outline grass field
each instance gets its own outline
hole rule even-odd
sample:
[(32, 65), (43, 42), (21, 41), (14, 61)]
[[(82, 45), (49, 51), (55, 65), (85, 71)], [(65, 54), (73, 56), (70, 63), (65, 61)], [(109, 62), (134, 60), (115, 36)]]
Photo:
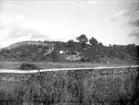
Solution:
[[(13, 81), (14, 80), (9, 81), (0, 79), (0, 105), (138, 105), (138, 92), (139, 88), (137, 87), (138, 81), (138, 67), (134, 72), (118, 73), (113, 75), (111, 74), (104, 75), (104, 72), (100, 75), (93, 75), (93, 70), (89, 70), (61, 71), (52, 71), (33, 74), (10, 74), (4, 73), (6, 74), (0, 74), (0, 78), (5, 77), (14, 77), (18, 80), (22, 78), (27, 78), (27, 80), (22, 79), (21, 81)], [(102, 70), (98, 71), (96, 72), (102, 72)], [(135, 100), (132, 98), (136, 98)]]
[[(70, 68), (74, 67), (72, 68), (79, 67), (77, 68), (84, 67), (91, 67), (106, 66), (127, 66), (130, 64), (126, 63), (108, 63), (110, 64), (102, 63), (91, 63), (77, 62), (73, 62), (75, 63), (71, 62), (67, 63), (66, 61), (66, 63), (62, 62), (58, 63), (60, 62), (25, 62), (26, 63), (30, 63), (30, 64), (32, 63), (37, 65), (43, 69), (46, 68), (46, 69), (49, 68)], [(9, 62), (3, 61), (5, 62), (0, 61), (0, 69), (5, 69), (3, 68), (8, 69), (19, 69), (21, 64), (24, 63), (24, 62)], [(132, 65), (136, 65), (134, 62)]]

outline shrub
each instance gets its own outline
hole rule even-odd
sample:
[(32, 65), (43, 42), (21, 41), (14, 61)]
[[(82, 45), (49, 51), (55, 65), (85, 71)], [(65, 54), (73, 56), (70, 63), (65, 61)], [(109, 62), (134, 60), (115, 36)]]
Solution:
[(55, 49), (51, 54), (51, 56), (53, 60), (54, 61), (58, 61), (59, 60), (58, 53)]
[(0, 68), (3, 68), (2, 64), (1, 66), (0, 64)]
[(24, 63), (20, 65), (20, 69), (23, 70), (32, 70), (36, 69), (39, 70), (40, 68), (40, 67), (34, 64)]

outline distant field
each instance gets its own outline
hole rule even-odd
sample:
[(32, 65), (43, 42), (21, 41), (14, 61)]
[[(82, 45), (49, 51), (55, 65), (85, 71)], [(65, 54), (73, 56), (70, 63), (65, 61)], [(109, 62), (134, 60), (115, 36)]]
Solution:
[[(47, 69), (51, 68), (49, 69), (54, 68), (74, 68), (79, 67), (77, 68), (84, 67), (96, 67), (103, 66), (101, 67), (106, 66), (127, 66), (130, 64), (126, 63), (122, 63), (124, 64), (120, 63), (121, 64), (115, 63), (116, 64), (112, 63), (107, 64), (105, 63), (90, 63), (78, 62), (80, 63), (76, 62), (75, 63), (73, 62), (74, 63), (70, 62), (69, 63), (65, 62), (67, 63), (61, 62), (9, 62), (3, 61), (5, 62), (0, 61), (0, 69), (19, 69), (21, 64), (24, 63), (32, 63), (38, 65), (40, 68), (45, 69), (49, 68)], [(134, 65), (136, 64), (131, 64)]]

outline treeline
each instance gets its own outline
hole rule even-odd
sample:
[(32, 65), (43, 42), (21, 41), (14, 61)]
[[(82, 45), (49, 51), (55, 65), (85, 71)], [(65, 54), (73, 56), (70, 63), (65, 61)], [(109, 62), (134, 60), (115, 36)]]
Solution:
[[(87, 37), (84, 33), (76, 38), (78, 40), (76, 41), (72, 40), (72, 39), (66, 42), (56, 41), (44, 41), (44, 43), (46, 43), (50, 45), (54, 44), (54, 50), (51, 54), (47, 54), (47, 56), (44, 56), (44, 55), (48, 50), (50, 46), (34, 45), (28, 45), (20, 46), (15, 48), (9, 49), (4, 49), (0, 51), (0, 59), (3, 60), (24, 60), (43, 61), (41, 60), (48, 61), (61, 61), (63, 60), (60, 54), (59, 55), (59, 51), (65, 51), (67, 55), (77, 55), (77, 51), (78, 53), (78, 54), (81, 58), (80, 62), (81, 61), (86, 62), (93, 62), (91, 61), (101, 62), (101, 58), (107, 57), (111, 59), (113, 59), (117, 58), (121, 60), (131, 61), (135, 61), (138, 62), (139, 56), (138, 57), (138, 52), (139, 46), (134, 44), (122, 45), (113, 45), (105, 46), (100, 42), (99, 42), (93, 37), (89, 39)], [(42, 41), (37, 41), (40, 42)]]
[(94, 61), (94, 60), (99, 62), (100, 60), (100, 58), (102, 58), (106, 56), (112, 59), (117, 58), (121, 59), (122, 60), (126, 60), (128, 61), (133, 60), (137, 60), (138, 62), (139, 57), (138, 53), (139, 49), (139, 46), (134, 44), (133, 42), (133, 44), (123, 45), (118, 45), (114, 44), (114, 45), (105, 46), (100, 42), (99, 42), (93, 37), (90, 39), (87, 38), (85, 34), (84, 34), (80, 35), (80, 36), (76, 38), (78, 42), (77, 42), (73, 40), (72, 39), (66, 42), (62, 42), (58, 41), (60, 42), (51, 41), (51, 43), (55, 43), (56, 46), (55, 47), (56, 49), (67, 50), (73, 53), (73, 55), (75, 51), (76, 51), (80, 52), (82, 57), (82, 61)]

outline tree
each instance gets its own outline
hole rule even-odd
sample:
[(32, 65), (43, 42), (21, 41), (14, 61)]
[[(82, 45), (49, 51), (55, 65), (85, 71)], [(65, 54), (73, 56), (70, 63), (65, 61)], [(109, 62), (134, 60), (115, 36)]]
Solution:
[(85, 48), (86, 44), (88, 41), (88, 39), (85, 34), (84, 34), (80, 35), (80, 36), (76, 38), (79, 42), (80, 43), (81, 43), (82, 48)]
[(44, 43), (48, 43), (49, 42), (45, 40)]
[(74, 45), (74, 41), (72, 40), (70, 40), (66, 42), (66, 46), (69, 47), (73, 47)]
[(90, 44), (95, 47), (98, 45), (98, 42), (93, 36), (89, 41)]
[(23, 70), (34, 70), (32, 69), (40, 70), (40, 67), (38, 65), (26, 63), (22, 63), (20, 66), (20, 69)]
[(58, 53), (55, 49), (51, 54), (51, 56), (53, 60), (54, 61), (58, 61), (59, 60)]

